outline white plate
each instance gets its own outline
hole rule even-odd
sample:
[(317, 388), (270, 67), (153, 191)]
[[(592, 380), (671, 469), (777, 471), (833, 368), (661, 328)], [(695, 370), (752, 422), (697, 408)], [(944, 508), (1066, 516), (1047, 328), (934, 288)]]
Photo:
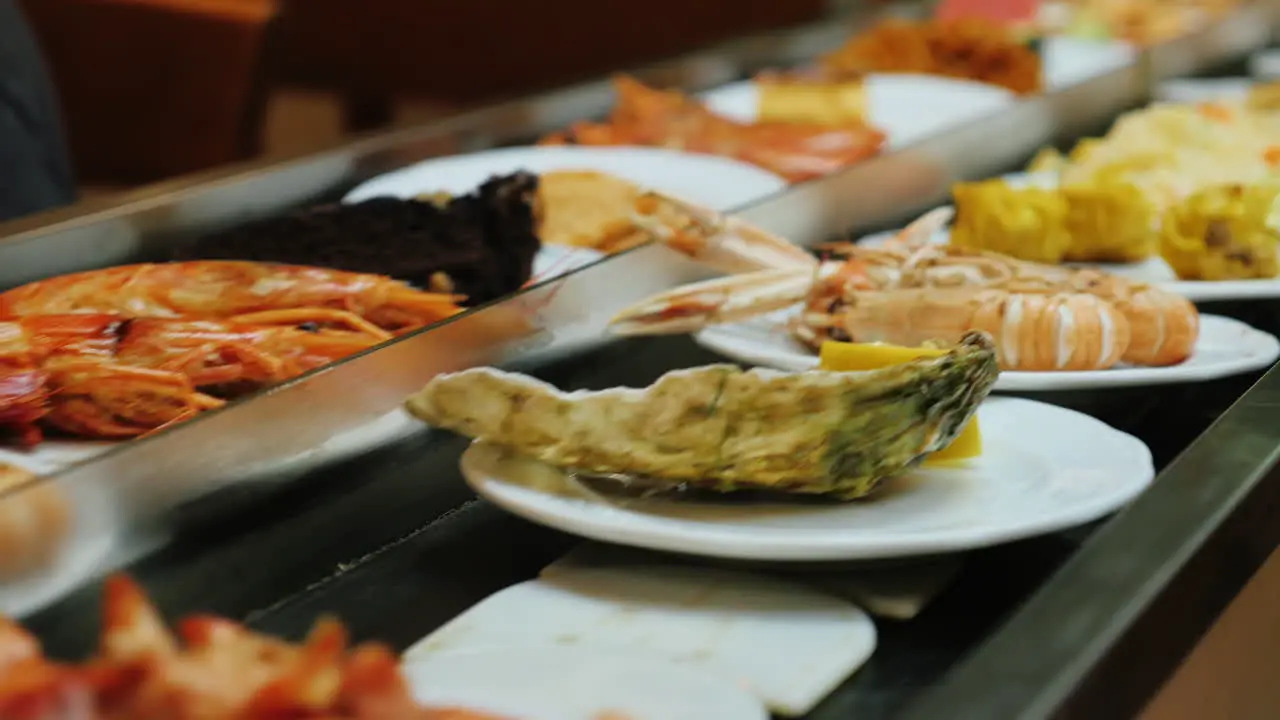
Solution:
[[(1124, 366), (1095, 371), (1038, 372), (1005, 371), (1001, 373), (994, 388), (998, 391), (1054, 391), (1168, 384), (1204, 381), (1235, 375), (1268, 367), (1280, 357), (1280, 341), (1275, 337), (1232, 318), (1202, 314), (1200, 334), (1191, 358), (1179, 365), (1167, 367), (1142, 367)], [(695, 334), (696, 341), (708, 349), (741, 362), (791, 371), (802, 371), (818, 368), (819, 361), (815, 353), (793, 338), (787, 330), (789, 312), (780, 312), (743, 322), (712, 327)]]
[(791, 581), (736, 571), (673, 563), (670, 559), (649, 559), (634, 563), (597, 560), (584, 563), (562, 560), (543, 570), (539, 578), (508, 587), (476, 604), (404, 652), (406, 663), (440, 653), (565, 645), (586, 649), (631, 649), (661, 657), (693, 672), (705, 672), (729, 679), (775, 711), (788, 716), (804, 715), (869, 659), (876, 648), (876, 628), (867, 614), (850, 602)]
[(629, 720), (768, 720), (765, 706), (731, 681), (634, 650), (613, 650), (554, 646), (520, 647), (432, 654), (404, 661), (403, 671), (418, 702), (441, 707), (451, 706), (500, 714), (521, 720), (607, 720), (612, 717)]
[[(429, 192), (442, 191), (458, 194), (471, 192), (492, 177), (521, 171), (542, 172), (571, 169), (585, 169), (609, 173), (643, 187), (656, 190), (721, 211), (729, 211), (782, 191), (788, 186), (782, 178), (752, 165), (727, 158), (650, 148), (616, 147), (518, 147), (433, 159), (371, 179), (354, 189), (344, 198), (344, 202), (357, 202), (380, 196), (408, 198)], [(603, 255), (592, 249), (546, 245), (534, 260), (533, 280), (545, 280), (592, 263)]]
[(729, 211), (780, 192), (788, 186), (781, 177), (749, 164), (723, 157), (641, 147), (578, 147), (538, 146), (500, 149), (428, 160), (372, 179), (354, 189), (343, 200), (347, 202), (356, 202), (379, 196), (411, 197), (428, 192), (442, 191), (458, 194), (470, 192), (492, 177), (522, 171), (540, 173), (558, 170), (584, 169), (608, 173), (645, 188), (656, 190), (721, 211)]
[(1055, 90), (1076, 84), (1135, 64), (1138, 56), (1138, 50), (1129, 44), (1117, 41), (1091, 40), (1066, 36), (1055, 36), (1045, 39), (1043, 46), (1042, 69), (1045, 89)]
[(503, 480), (526, 473), (528, 460), (513, 457), (485, 444), (472, 444), (460, 464), (467, 481), (480, 495), (508, 511), (560, 530), (594, 539), (680, 553), (756, 560), (795, 561), (870, 559), (960, 551), (1051, 532), (1091, 521), (1117, 509), (1141, 492), (1155, 476), (1150, 453), (1142, 442), (1081, 413), (1024, 399), (999, 397), (988, 399), (979, 410), (985, 448), (982, 456), (960, 466), (918, 469), (887, 484), (876, 499), (862, 502), (781, 504), (645, 502), (623, 505), (545, 493)]
[[(1016, 103), (1016, 96), (1008, 90), (981, 83), (934, 76), (906, 74), (871, 74), (866, 81), (868, 110), (870, 123), (887, 134), (886, 147), (894, 149), (913, 144), (953, 126), (969, 122), (1012, 106)], [(724, 117), (742, 122), (753, 122), (758, 118), (759, 94), (757, 85), (751, 81), (742, 81), (718, 88), (703, 94), (701, 98), (712, 111)]]
[[(1260, 279), (1213, 281), (1178, 280), (1173, 270), (1162, 258), (1152, 257), (1145, 261), (1131, 264), (1072, 263), (1071, 265), (1096, 267), (1116, 275), (1153, 284), (1198, 303), (1205, 302), (1280, 298), (1280, 277)], [(1057, 183), (1057, 176), (1053, 173), (1012, 173), (1001, 178), (1014, 187), (1034, 186), (1052, 189)], [(863, 238), (858, 242), (872, 246), (881, 244), (893, 236), (892, 232), (874, 234)], [(949, 240), (949, 230), (944, 230), (935, 234), (930, 240), (939, 244), (947, 244)]]

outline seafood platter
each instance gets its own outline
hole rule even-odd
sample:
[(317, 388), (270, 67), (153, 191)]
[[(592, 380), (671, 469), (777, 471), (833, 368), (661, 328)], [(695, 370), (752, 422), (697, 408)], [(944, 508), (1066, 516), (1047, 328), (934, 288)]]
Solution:
[[(360, 142), (342, 151), (132, 199), (109, 211), (9, 226), (0, 233), (1, 324), (0, 599), (0, 619), (0, 718), (390, 717), (582, 720), (880, 716), (1023, 716), (1117, 645), (1087, 618), (1132, 618), (1151, 594), (1245, 580), (1231, 568), (1184, 580), (1175, 572), (1251, 487), (1265, 488), (1280, 430), (1273, 417), (1278, 329), (1202, 312), (1189, 289), (1265, 263), (1271, 195), (1241, 152), (1238, 192), (1203, 196), (1191, 147), (1118, 183), (1116, 165), (1141, 153), (1110, 135), (1064, 157), (1040, 156), (1030, 177), (983, 180), (1141, 97), (1163, 78), (1134, 68), (1155, 56), (1244, 56), (1256, 42), (1218, 43), (1221, 22), (1169, 43), (1124, 34), (1125, 63), (1099, 65), (1069, 82), (1047, 70), (1053, 51), (1019, 62), (944, 68), (939, 56), (903, 67), (887, 39), (932, 37), (936, 21), (805, 28), (690, 58), (667, 75), (624, 74), (581, 91), (592, 110), (562, 118), (563, 94)], [(916, 92), (959, 104), (948, 125), (895, 125), (893, 105)], [(1027, 58), (993, 29), (971, 24), (953, 36), (1002, 57)], [(920, 211), (954, 184), (954, 206), (932, 209), (877, 243), (851, 239)], [(1130, 273), (1134, 250), (1202, 277), (1173, 280)], [(542, 138), (542, 143), (423, 159), (421, 147), (473, 146)], [(1213, 617), (1208, 612), (1161, 635), (1189, 648)], [(1012, 663), (1027, 677), (996, 699), (984, 692)], [(813, 75), (811, 69), (858, 67), (857, 80)], [(750, 94), (741, 115), (717, 103), (731, 92)], [(844, 119), (816, 118), (835, 104), (852, 109)]]

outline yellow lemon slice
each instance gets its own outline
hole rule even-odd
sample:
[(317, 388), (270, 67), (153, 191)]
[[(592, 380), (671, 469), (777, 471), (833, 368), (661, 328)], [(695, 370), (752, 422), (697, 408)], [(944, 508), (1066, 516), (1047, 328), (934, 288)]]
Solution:
[[(913, 348), (877, 343), (867, 344), (827, 341), (822, 344), (820, 351), (820, 368), (827, 371), (840, 372), (868, 371), (903, 363), (916, 359), (937, 357), (946, 354), (946, 349), (923, 347)], [(978, 421), (975, 415), (950, 445), (930, 455), (927, 462), (931, 464), (965, 460), (980, 456), (982, 451), (982, 439)]]

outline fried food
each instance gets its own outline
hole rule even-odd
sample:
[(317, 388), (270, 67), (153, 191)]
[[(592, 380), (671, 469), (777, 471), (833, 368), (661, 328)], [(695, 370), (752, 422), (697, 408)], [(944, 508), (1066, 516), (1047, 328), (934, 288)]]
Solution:
[(604, 146), (633, 145), (657, 147), (724, 156), (750, 163), (795, 182), (820, 177), (877, 154), (885, 141), (885, 134), (862, 123), (835, 126), (793, 123), (739, 123), (717, 116), (697, 101), (680, 93), (650, 88), (628, 77), (620, 76), (614, 80), (618, 100), (608, 120), (601, 123), (577, 122), (566, 131), (544, 137), (540, 144), (567, 144)]
[(945, 355), (863, 373), (809, 372), (791, 375), (719, 365), (669, 372), (647, 388), (567, 393), (527, 376), (480, 368), (435, 378), (405, 403), (408, 410), (424, 422), (508, 448), (556, 466), (589, 473), (633, 475), (670, 486), (684, 485), (722, 492), (753, 489), (854, 499), (868, 495), (881, 481), (897, 475), (952, 442), (989, 392), (998, 374), (995, 350), (988, 336), (974, 332)]
[(1003, 25), (976, 18), (963, 19), (922, 21), (886, 20), (867, 31), (854, 36), (841, 48), (821, 58), (820, 64), (827, 76), (833, 79), (856, 78), (872, 72), (918, 73), (973, 80), (1001, 86), (1021, 95), (1039, 91), (1042, 85), (1041, 59), (1038, 54)]
[(761, 75), (755, 79), (759, 95), (758, 119), (766, 123), (807, 123), (836, 126), (853, 123), (869, 124), (867, 90), (862, 79), (839, 81), (790, 77), (775, 75)]
[[(64, 495), (50, 482), (35, 482), (34, 474), (15, 466), (0, 462), (0, 582), (12, 579), (45, 567), (62, 547), (70, 528), (72, 510)], [(3, 653), (0, 651), (0, 666), (3, 666)]]
[(1059, 190), (1066, 204), (1065, 231), (1070, 240), (1064, 255), (1064, 260), (1079, 262), (1112, 262), (1125, 263), (1145, 260), (1157, 253), (1158, 238), (1157, 234), (1158, 218), (1154, 206), (1132, 183), (1109, 183), (1090, 186), (1067, 186)]
[(1137, 262), (1156, 254), (1158, 215), (1149, 198), (1130, 183), (1112, 182), (1051, 188), (1015, 187), (1001, 178), (973, 183), (957, 183), (952, 189), (956, 207), (956, 221), (951, 230), (950, 243), (957, 248), (990, 251), (1033, 262), (1056, 264), (1063, 262)]
[(37, 640), (15, 623), (0, 616), (0, 718), (7, 720), (271, 720), (282, 718), (337, 720), (500, 720), (493, 716), (457, 709), (429, 708), (418, 705), (400, 672), (398, 658), (388, 648), (372, 643), (349, 648), (345, 631), (336, 620), (320, 620), (301, 646), (254, 633), (233, 622), (209, 616), (191, 617), (179, 624), (176, 637), (136, 584), (120, 575), (106, 581), (103, 637), (96, 657), (77, 667), (44, 658)]
[(1164, 220), (1161, 236), (1161, 254), (1181, 280), (1225, 280), (1275, 277), (1280, 271), (1277, 260), (1277, 244), (1280, 240), (1277, 214), (1280, 186), (1269, 184), (1252, 186), (1230, 185), (1203, 189), (1169, 210)]
[(459, 196), (443, 194), (417, 199), (382, 197), (355, 203), (325, 205), (250, 223), (228, 231), (207, 236), (177, 250), (175, 260), (240, 260), (325, 267), (344, 271), (382, 275), (402, 280), (424, 290), (463, 295), (465, 304), (479, 305), (515, 292), (528, 283), (540, 244), (535, 223), (535, 199), (540, 185), (537, 177), (526, 172), (490, 179), (472, 193)]
[(954, 184), (952, 190), (956, 211), (955, 221), (951, 230), (950, 243), (957, 248), (995, 252), (1030, 261), (1051, 264), (1060, 263), (1069, 251), (1071, 238), (1066, 229), (1067, 203), (1062, 194), (1056, 190), (1033, 187), (1014, 187), (1002, 180), (994, 180)]
[(641, 194), (640, 188), (627, 181), (605, 173), (582, 170), (568, 170), (542, 173), (539, 187), (541, 215), (538, 232), (544, 243), (591, 248), (607, 253), (620, 252), (647, 241), (647, 237), (637, 231), (631, 219), (634, 205)]

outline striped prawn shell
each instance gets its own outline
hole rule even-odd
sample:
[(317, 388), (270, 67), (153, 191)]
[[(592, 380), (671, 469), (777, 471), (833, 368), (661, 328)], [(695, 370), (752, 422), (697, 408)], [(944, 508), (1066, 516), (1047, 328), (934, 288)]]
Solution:
[(1039, 294), (1017, 293), (992, 293), (977, 305), (970, 320), (971, 329), (987, 331), (995, 340), (1001, 367), (1008, 370), (1045, 371), (1084, 371), (1110, 368), (1122, 359), (1131, 342), (1131, 330), (1129, 320), (1115, 305), (1094, 295), (1075, 293)]
[(1131, 364), (1149, 366), (1168, 366), (1183, 362), (1191, 356), (1199, 336), (1199, 315), (1194, 305), (1184, 297), (1147, 286), (1140, 286), (1130, 293), (1110, 301), (1127, 317), (1131, 330), (1131, 340), (1121, 360)]
[(932, 288), (853, 293), (835, 306), (822, 307), (810, 305), (794, 331), (804, 341), (815, 346), (828, 339), (842, 339), (857, 342), (883, 342), (906, 346), (919, 346), (930, 341), (956, 343), (969, 330), (984, 330), (995, 342), (1001, 369), (1028, 371), (1077, 371), (1106, 369), (1119, 362), (1130, 343), (1130, 323), (1114, 303), (1088, 293), (1016, 293), (998, 289), (965, 287), (946, 289)]

